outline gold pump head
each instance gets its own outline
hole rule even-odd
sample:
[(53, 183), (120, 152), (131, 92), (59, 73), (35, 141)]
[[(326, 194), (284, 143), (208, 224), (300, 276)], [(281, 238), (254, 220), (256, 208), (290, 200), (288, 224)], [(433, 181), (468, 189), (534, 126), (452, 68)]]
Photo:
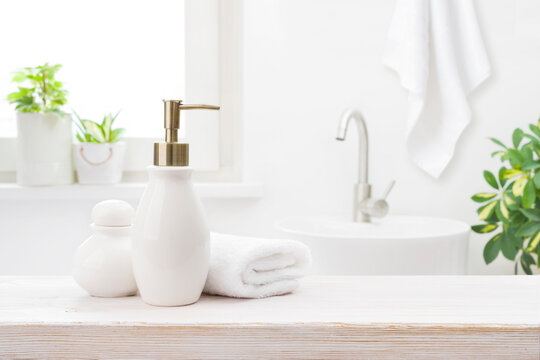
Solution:
[(159, 166), (189, 166), (189, 143), (178, 143), (178, 131), (180, 127), (180, 114), (181, 110), (205, 109), (212, 110), (219, 110), (220, 106), (197, 104), (182, 104), (182, 100), (163, 100), (164, 104), (164, 116), (165, 138), (165, 142), (158, 142), (154, 143), (154, 165)]

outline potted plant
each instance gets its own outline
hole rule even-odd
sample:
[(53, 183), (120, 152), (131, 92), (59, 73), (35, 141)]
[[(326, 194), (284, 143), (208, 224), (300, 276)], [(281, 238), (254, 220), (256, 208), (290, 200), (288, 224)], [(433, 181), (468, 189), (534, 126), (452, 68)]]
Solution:
[(479, 218), (485, 223), (472, 226), (472, 230), (480, 234), (495, 233), (485, 246), (483, 254), (486, 264), (491, 263), (501, 251), (504, 257), (515, 262), (514, 272), (518, 274), (518, 264), (524, 273), (529, 274), (537, 273), (540, 266), (539, 258), (540, 254), (540, 121), (536, 124), (529, 125), (530, 133), (519, 129), (515, 129), (512, 136), (512, 146), (508, 147), (497, 139), (489, 138), (501, 148), (492, 153), (492, 157), (498, 157), (503, 164), (496, 176), (490, 171), (484, 171), (484, 178), (493, 191), (479, 193), (472, 196), (472, 200), (483, 205), (477, 210)]
[(118, 115), (106, 114), (101, 123), (85, 119), (81, 119), (78, 114), (74, 112), (77, 118), (76, 124), (78, 129), (76, 136), (79, 142), (78, 144), (74, 144), (74, 155), (79, 184), (113, 184), (121, 182), (122, 172), (122, 168), (125, 150), (125, 144), (119, 141), (124, 130), (120, 128), (113, 129), (113, 125)]
[(63, 84), (54, 77), (62, 65), (52, 65), (46, 64), (35, 67), (27, 67), (15, 72), (12, 81), (18, 84), (18, 90), (9, 94), (7, 98), (8, 102), (15, 105), (17, 113), (17, 184), (30, 186), (45, 185), (56, 185), (69, 184), (73, 182), (73, 173), (71, 152), (72, 134), (71, 118), (60, 109), (67, 103), (67, 91), (63, 89)]

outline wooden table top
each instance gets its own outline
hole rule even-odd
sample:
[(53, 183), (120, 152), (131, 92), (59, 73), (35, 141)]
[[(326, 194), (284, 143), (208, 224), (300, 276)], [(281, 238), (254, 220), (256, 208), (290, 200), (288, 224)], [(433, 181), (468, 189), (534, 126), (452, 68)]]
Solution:
[(68, 277), (26, 277), (0, 276), (0, 358), (131, 358), (235, 358), (393, 358), (401, 356), (419, 358), (466, 358), (477, 357), (527, 359), (540, 357), (540, 276), (424, 276), (390, 277), (383, 276), (311, 277), (303, 279), (301, 287), (293, 294), (263, 299), (238, 299), (204, 295), (196, 304), (183, 307), (156, 307), (145, 304), (139, 297), (111, 298), (97, 298), (89, 296)]

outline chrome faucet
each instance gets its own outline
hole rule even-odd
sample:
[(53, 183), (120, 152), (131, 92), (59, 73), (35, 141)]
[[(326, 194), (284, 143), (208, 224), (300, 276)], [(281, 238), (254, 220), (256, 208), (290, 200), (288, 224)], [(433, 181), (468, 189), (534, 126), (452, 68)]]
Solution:
[(341, 116), (338, 127), (338, 133), (336, 139), (341, 141), (345, 140), (348, 127), (351, 119), (355, 119), (358, 132), (359, 149), (358, 160), (359, 164), (358, 171), (358, 181), (354, 186), (353, 222), (370, 222), (372, 217), (383, 217), (387, 215), (389, 208), (386, 198), (394, 186), (395, 181), (391, 181), (384, 193), (382, 199), (375, 199), (371, 197), (371, 186), (368, 182), (368, 136), (366, 124), (363, 116), (357, 109), (347, 109)]

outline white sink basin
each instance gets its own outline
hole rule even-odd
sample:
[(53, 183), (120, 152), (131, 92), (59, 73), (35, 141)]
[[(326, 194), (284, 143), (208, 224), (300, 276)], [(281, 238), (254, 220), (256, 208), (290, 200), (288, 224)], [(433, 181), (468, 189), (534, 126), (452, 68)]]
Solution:
[(331, 275), (449, 275), (466, 274), (469, 231), (469, 226), (465, 223), (450, 219), (426, 217), (400, 216), (390, 216), (380, 220), (375, 220), (371, 223), (355, 223), (349, 220), (334, 218), (300, 218), (281, 221), (277, 226), (289, 236), (301, 241), (310, 247), (313, 257), (313, 273)]

